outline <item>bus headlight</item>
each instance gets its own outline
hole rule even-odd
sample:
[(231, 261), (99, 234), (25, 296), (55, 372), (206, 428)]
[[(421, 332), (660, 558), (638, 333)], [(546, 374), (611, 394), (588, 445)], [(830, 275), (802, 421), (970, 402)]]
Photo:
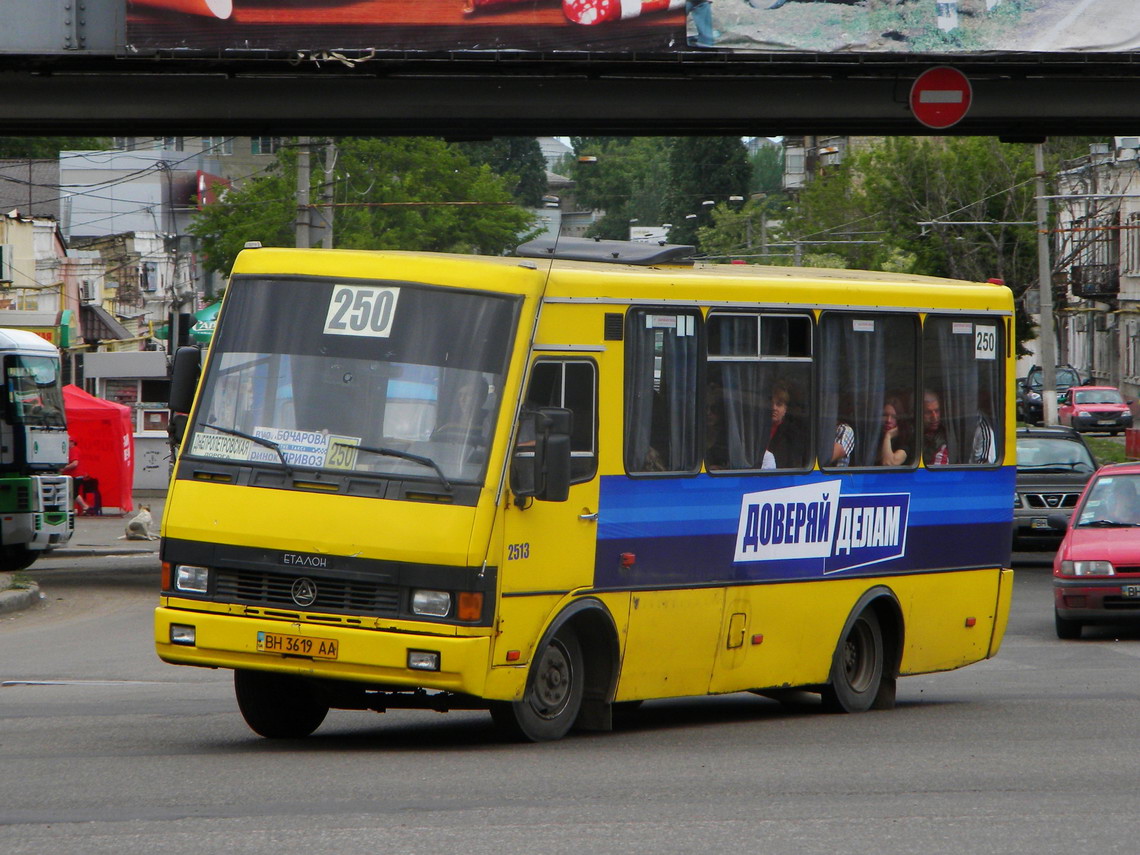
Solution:
[(1061, 574), (1075, 576), (1108, 576), (1115, 575), (1115, 569), (1110, 561), (1089, 561), (1061, 561)]
[(174, 589), (180, 591), (204, 594), (208, 592), (209, 568), (193, 565), (176, 565), (174, 580)]
[(417, 615), (437, 617), (444, 617), (448, 615), (451, 609), (451, 597), (449, 593), (442, 591), (424, 590), (420, 589), (413, 592), (412, 603), (412, 612)]

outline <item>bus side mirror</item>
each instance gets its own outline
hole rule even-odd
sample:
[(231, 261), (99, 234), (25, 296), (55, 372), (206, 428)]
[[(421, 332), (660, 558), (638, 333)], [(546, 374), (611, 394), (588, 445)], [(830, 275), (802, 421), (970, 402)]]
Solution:
[(523, 505), (525, 499), (559, 502), (566, 501), (569, 493), (571, 465), (570, 434), (572, 423), (572, 411), (561, 408), (542, 408), (524, 418), (520, 426), (519, 437), (512, 462), (511, 485), (517, 504)]
[(168, 428), (171, 438), (176, 444), (180, 444), (185, 432), (187, 421), (187, 415), (191, 410), (201, 371), (201, 350), (196, 347), (189, 346), (177, 348), (171, 371), (171, 383), (169, 399), (169, 406), (172, 413)]
[(571, 443), (572, 413), (569, 409), (555, 408), (545, 408), (539, 411), (539, 416), (546, 420), (546, 434), (542, 468), (543, 478), (543, 491), (535, 497), (542, 501), (563, 502), (568, 499), (571, 476)]

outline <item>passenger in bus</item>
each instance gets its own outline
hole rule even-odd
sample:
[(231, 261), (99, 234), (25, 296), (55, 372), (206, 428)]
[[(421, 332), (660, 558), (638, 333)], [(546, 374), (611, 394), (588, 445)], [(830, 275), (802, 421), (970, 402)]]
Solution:
[(973, 438), (971, 462), (978, 464), (992, 464), (997, 462), (997, 444), (996, 435), (991, 421), (984, 412), (979, 412)]
[(946, 431), (941, 419), (941, 403), (939, 395), (933, 391), (928, 389), (924, 391), (923, 406), (923, 460), (925, 465), (945, 465), (950, 463)]
[(855, 446), (855, 431), (851, 425), (843, 421), (839, 421), (836, 426), (836, 431), (831, 460), (827, 465), (837, 467), (847, 467), (850, 463), (850, 458)]
[(773, 386), (771, 396), (771, 425), (767, 449), (773, 454), (775, 462), (774, 468), (798, 468), (805, 465), (808, 431), (793, 416), (789, 416), (789, 409), (793, 397), (790, 385), (783, 381), (777, 381)]
[(890, 396), (884, 403), (882, 416), (883, 420), (879, 464), (883, 466), (897, 466), (905, 464), (909, 454), (900, 422), (900, 414), (902, 410), (901, 399), (895, 396)]

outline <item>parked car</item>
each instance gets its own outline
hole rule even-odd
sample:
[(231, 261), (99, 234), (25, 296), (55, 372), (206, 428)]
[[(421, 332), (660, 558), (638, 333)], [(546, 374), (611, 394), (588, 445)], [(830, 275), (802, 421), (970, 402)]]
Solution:
[(1067, 427), (1020, 427), (1016, 433), (1017, 466), (1014, 505), (1013, 543), (1015, 548), (1034, 545), (1056, 547), (1063, 534), (1050, 524), (1050, 514), (1071, 514), (1084, 487), (1097, 468), (1095, 457), (1077, 432)]
[(1070, 426), (1079, 431), (1099, 431), (1111, 433), (1120, 433), (1133, 425), (1133, 417), (1130, 407), (1117, 388), (1108, 386), (1073, 386), (1059, 398), (1058, 419), (1061, 424)]
[[(1070, 521), (1054, 559), (1054, 593), (1056, 634), (1063, 639), (1078, 639), (1085, 624), (1140, 622), (1140, 463), (1125, 463), (1102, 467), (1089, 482)], [(1059, 528), (1065, 525), (1065, 519), (1057, 517), (1051, 521)]]
[[(1029, 370), (1026, 376), (1017, 380), (1017, 413), (1019, 420), (1029, 424), (1040, 424), (1043, 420), (1043, 401), (1042, 397), (1043, 381), (1043, 369), (1035, 364)], [(1074, 386), (1081, 386), (1083, 382), (1077, 370), (1070, 365), (1058, 365), (1055, 369), (1055, 382), (1056, 390), (1059, 394)]]

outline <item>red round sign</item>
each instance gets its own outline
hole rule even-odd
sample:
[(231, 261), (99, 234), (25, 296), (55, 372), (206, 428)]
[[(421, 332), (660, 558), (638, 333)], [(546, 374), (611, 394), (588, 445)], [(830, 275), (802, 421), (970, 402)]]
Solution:
[(929, 69), (918, 76), (911, 89), (909, 103), (915, 118), (925, 126), (934, 129), (943, 129), (951, 127), (963, 118), (969, 109), (972, 99), (972, 88), (966, 76), (955, 68), (943, 66)]

